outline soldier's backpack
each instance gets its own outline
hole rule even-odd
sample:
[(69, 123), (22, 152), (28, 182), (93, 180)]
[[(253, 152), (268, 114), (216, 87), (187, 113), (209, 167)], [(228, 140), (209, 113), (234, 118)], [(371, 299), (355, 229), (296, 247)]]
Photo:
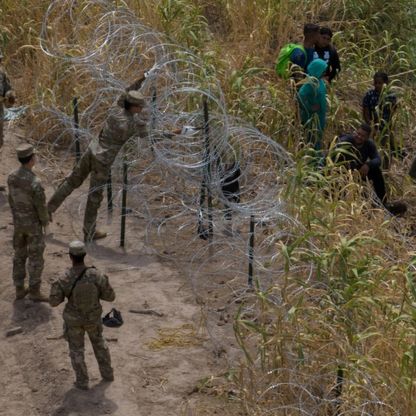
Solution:
[(275, 70), (278, 75), (283, 78), (289, 78), (291, 74), (290, 71), (290, 59), (292, 52), (296, 49), (301, 49), (305, 55), (306, 59), (306, 53), (305, 49), (303, 45), (292, 43), (288, 43), (282, 47), (277, 58), (275, 65)]
[(68, 297), (69, 300), (72, 296), (72, 302), (79, 312), (86, 315), (95, 310), (99, 304), (99, 292), (97, 286), (89, 278), (83, 279), (84, 276), (87, 270), (92, 268), (88, 267), (83, 270), (83, 271), (77, 278), (74, 282)]

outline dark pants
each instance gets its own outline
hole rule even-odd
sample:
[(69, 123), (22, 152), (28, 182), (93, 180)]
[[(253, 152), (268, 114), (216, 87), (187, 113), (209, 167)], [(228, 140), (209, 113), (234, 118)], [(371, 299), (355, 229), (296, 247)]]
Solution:
[(381, 167), (370, 167), (367, 177), (372, 183), (375, 192), (377, 196), (383, 204), (387, 202), (386, 199), (386, 191), (384, 179), (382, 172), (380, 168)]
[[(239, 178), (241, 174), (240, 168), (234, 164), (230, 164), (225, 166), (225, 171), (222, 180), (221, 188), (224, 196), (228, 202), (233, 203), (240, 203), (240, 195)], [(231, 206), (227, 203), (225, 203), (225, 211), (224, 216), (226, 220), (232, 220), (232, 211)]]

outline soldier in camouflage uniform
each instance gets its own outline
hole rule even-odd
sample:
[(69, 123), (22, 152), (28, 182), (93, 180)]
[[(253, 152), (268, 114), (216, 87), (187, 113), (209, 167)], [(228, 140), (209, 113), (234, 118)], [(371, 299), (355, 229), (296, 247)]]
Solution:
[[(49, 218), (46, 203), (44, 190), (39, 179), (32, 170), (35, 163), (35, 156), (33, 146), (28, 144), (17, 147), (17, 156), (22, 166), (8, 175), (9, 203), (12, 211), (14, 227), (13, 245), (14, 247), (13, 278), (16, 289), (16, 299), (23, 299), (29, 291), (29, 298), (35, 301), (47, 301), (47, 298), (40, 293), (41, 279), (44, 264), (43, 255), (45, 246), (44, 237), (44, 229), (47, 225)], [(26, 260), (28, 260), (29, 290), (25, 288), (24, 283), (26, 275)]]
[(72, 191), (80, 186), (90, 173), (90, 187), (84, 217), (84, 241), (92, 240), (105, 237), (106, 233), (96, 230), (96, 223), (97, 213), (103, 197), (103, 191), (109, 177), (112, 164), (123, 145), (133, 136), (147, 137), (147, 120), (142, 111), (145, 106), (145, 100), (139, 91), (132, 90), (127, 92), (118, 103), (118, 105), (111, 108), (104, 127), (100, 134), (98, 139), (92, 142), (72, 172), (60, 185), (48, 203), (48, 209), (51, 214), (55, 212), (65, 199)]
[(4, 68), (2, 64), (3, 55), (0, 49), (0, 147), (4, 146), (3, 145), (4, 133), (3, 134), (4, 116), (4, 104), (6, 103), (10, 105), (13, 105), (15, 101), (15, 94), (12, 88), (8, 77)]
[(87, 390), (89, 379), (84, 357), (84, 337), (86, 332), (90, 339), (102, 378), (106, 381), (113, 381), (114, 379), (109, 351), (102, 334), (102, 324), (101, 317), (102, 309), (100, 299), (111, 302), (115, 299), (115, 294), (109, 283), (107, 276), (101, 273), (94, 267), (87, 267), (84, 262), (86, 251), (84, 243), (80, 241), (72, 241), (69, 246), (69, 255), (72, 261), (72, 267), (67, 270), (64, 276), (52, 283), (49, 299), (50, 306), (56, 306), (68, 299), (63, 312), (64, 324), (64, 336), (68, 340), (71, 362), (76, 375), (75, 387)]

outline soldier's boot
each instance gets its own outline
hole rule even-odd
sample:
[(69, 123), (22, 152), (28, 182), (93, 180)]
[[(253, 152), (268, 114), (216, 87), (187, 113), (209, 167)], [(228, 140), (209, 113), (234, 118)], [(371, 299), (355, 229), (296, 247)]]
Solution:
[(74, 386), (79, 389), (84, 390), (88, 390), (89, 388), (88, 382), (78, 380), (74, 382)]
[(36, 302), (48, 302), (49, 300), (49, 298), (45, 295), (41, 293), (40, 288), (40, 283), (39, 285), (31, 286), (29, 288), (29, 299)]
[(110, 382), (114, 381), (114, 377), (113, 370), (111, 367), (105, 369), (100, 367), (100, 373), (104, 381)]
[(15, 298), (16, 300), (20, 300), (24, 298), (25, 298), (29, 291), (26, 287), (22, 286), (16, 286), (16, 294)]

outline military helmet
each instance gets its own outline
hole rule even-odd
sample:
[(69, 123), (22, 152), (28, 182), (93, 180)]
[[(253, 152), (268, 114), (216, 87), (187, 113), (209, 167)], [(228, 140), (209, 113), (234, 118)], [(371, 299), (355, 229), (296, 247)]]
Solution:
[(20, 159), (26, 158), (33, 155), (35, 152), (33, 145), (27, 143), (21, 145), (16, 148), (17, 157)]
[(86, 248), (84, 243), (78, 240), (74, 240), (76, 241), (72, 241), (69, 245), (69, 254), (76, 256), (80, 256), (86, 254)]
[(140, 106), (144, 107), (146, 102), (144, 97), (140, 92), (135, 90), (130, 90), (132, 91), (128, 91), (125, 97), (126, 102), (127, 102), (132, 105), (139, 106)]

